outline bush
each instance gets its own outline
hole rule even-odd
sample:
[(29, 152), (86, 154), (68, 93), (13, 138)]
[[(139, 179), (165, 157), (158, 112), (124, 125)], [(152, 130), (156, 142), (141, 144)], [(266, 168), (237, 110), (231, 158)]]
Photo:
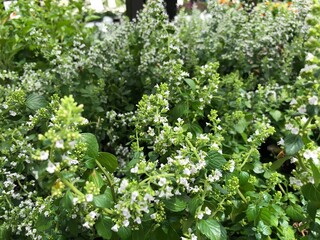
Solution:
[(137, 21), (105, 26), (105, 30), (97, 34), (91, 29), (84, 27), (83, 6), (75, 0), (67, 7), (59, 7), (49, 0), (41, 7), (32, 2), (18, 1), (20, 19), (9, 19), (9, 12), (1, 12), (1, 23), (0, 108), (0, 233), (1, 239), (25, 238), (30, 239), (212, 239), (315, 239), (319, 238), (319, 114), (319, 43), (319, 4), (303, 1), (281, 6), (262, 3), (251, 9), (244, 5), (222, 5), (214, 1), (209, 2), (207, 14), (203, 15), (195, 11), (189, 16), (182, 12), (174, 22), (168, 22), (161, 0), (148, 2)]

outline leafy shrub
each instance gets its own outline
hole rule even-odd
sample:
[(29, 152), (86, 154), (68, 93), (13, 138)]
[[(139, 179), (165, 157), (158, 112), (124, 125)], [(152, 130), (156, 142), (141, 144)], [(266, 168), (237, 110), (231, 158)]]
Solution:
[[(61, 239), (229, 239), (317, 239), (319, 230), (319, 137), (318, 28), (319, 2), (315, 3), (309, 12), (309, 3), (297, 1), (288, 8), (275, 9), (263, 3), (248, 13), (246, 7), (219, 5), (214, 1), (209, 4), (208, 19), (196, 12), (190, 17), (182, 13), (174, 24), (167, 21), (161, 1), (149, 1), (136, 22), (107, 26), (104, 32), (93, 34), (93, 29), (83, 28), (82, 4), (75, 2), (65, 9), (47, 1), (43, 8), (20, 1), (21, 18), (4, 21), (1, 26), (3, 46), (21, 45), (17, 51), (3, 52), (0, 76), (0, 193), (0, 238)], [(33, 39), (28, 32), (33, 26), (37, 26), (39, 36)], [(40, 12), (33, 19), (28, 15), (31, 5)], [(68, 25), (75, 20), (69, 19), (71, 13), (79, 22), (76, 29)], [(14, 24), (28, 30), (10, 32)], [(50, 39), (50, 43), (40, 47), (44, 36)], [(62, 24), (50, 26), (50, 18)], [(13, 41), (10, 34), (20, 36)], [(44, 12), (52, 7), (53, 13)], [(100, 36), (94, 40), (90, 35)]]

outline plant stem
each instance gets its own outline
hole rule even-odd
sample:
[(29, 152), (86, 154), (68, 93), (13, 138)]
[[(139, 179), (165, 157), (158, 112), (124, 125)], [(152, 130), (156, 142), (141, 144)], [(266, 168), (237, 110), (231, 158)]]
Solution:
[(241, 164), (240, 169), (242, 169), (249, 159), (250, 156), (254, 149), (252, 148), (251, 147), (250, 151), (249, 151), (247, 156), (243, 163)]
[(61, 181), (73, 191), (73, 192), (82, 197), (85, 195), (79, 190), (70, 182), (64, 178), (64, 177), (59, 174), (59, 177)]
[(191, 149), (192, 151), (195, 155), (198, 160), (201, 161), (201, 159), (197, 152), (195, 147), (193, 145), (187, 137), (186, 140), (186, 141), (188, 145)]
[(286, 194), (286, 193), (281, 184), (279, 183), (278, 185), (281, 191), (285, 196)]
[(238, 188), (237, 191), (242, 200), (246, 203), (247, 203), (247, 201), (243, 194), (242, 193)]
[(109, 187), (110, 187), (114, 203), (115, 201), (116, 203), (116, 196), (112, 180), (110, 175), (98, 161), (97, 160), (95, 161), (100, 170), (103, 172), (107, 179)]

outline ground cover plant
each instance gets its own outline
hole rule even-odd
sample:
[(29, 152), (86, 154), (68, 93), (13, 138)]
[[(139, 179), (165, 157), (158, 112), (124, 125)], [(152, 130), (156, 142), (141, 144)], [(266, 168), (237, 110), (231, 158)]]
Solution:
[(35, 1), (20, 1), (8, 11), (0, 11), (0, 140), (0, 239), (258, 239), (319, 239), (320, 225), (319, 103), (320, 43), (319, 1), (294, 1), (289, 4), (262, 2), (255, 6), (240, 3), (227, 4), (223, 1), (209, 1), (205, 14), (195, 10), (191, 13), (181, 12), (173, 22), (169, 22), (161, 0), (149, 1), (134, 22), (125, 21), (116, 25), (106, 25), (102, 32), (85, 26), (86, 22), (95, 17), (83, 7), (81, 1), (71, 1), (69, 6), (60, 6), (54, 1), (45, 1), (42, 7)]

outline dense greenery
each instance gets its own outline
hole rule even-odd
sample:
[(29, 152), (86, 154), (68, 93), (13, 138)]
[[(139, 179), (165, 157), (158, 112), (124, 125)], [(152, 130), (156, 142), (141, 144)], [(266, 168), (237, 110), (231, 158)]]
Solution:
[(207, 11), (202, 13), (195, 9), (192, 13), (180, 12), (175, 21), (169, 22), (160, 0), (148, 1), (136, 21), (104, 26), (100, 30), (86, 27), (86, 23), (96, 17), (83, 7), (82, 1), (70, 1), (69, 6), (60, 6), (54, 1), (45, 1), (42, 7), (37, 2), (20, 0), (7, 11), (0, 10), (0, 239), (188, 239), (319, 239), (320, 225), (320, 147), (319, 86), (320, 66), (320, 4), (316, 1), (295, 0), (291, 4), (263, 2), (254, 7), (243, 3), (229, 3), (222, 1), (209, 0)]

